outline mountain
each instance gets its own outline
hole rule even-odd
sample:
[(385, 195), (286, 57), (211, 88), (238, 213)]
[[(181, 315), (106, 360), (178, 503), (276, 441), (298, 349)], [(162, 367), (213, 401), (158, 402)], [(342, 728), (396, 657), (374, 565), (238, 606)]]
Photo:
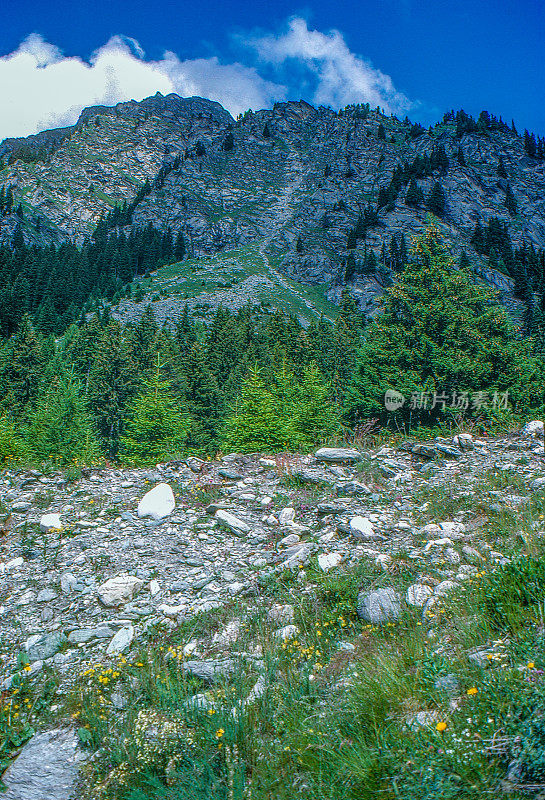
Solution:
[(537, 250), (545, 246), (545, 165), (543, 143), (483, 111), (477, 122), (463, 112), (450, 112), (430, 130), (362, 105), (343, 109), (315, 108), (304, 101), (277, 103), (272, 110), (250, 111), (236, 120), (215, 101), (158, 94), (147, 99), (85, 109), (74, 126), (45, 132), (23, 139), (6, 139), (0, 145), (0, 185), (13, 191), (13, 206), (0, 217), (0, 242), (11, 242), (18, 225), (27, 243), (42, 244), (86, 241), (101, 218), (126, 203), (128, 211), (117, 225), (126, 231), (151, 225), (161, 231), (183, 232), (189, 257), (221, 266), (222, 254), (235, 248), (256, 255), (269, 278), (323, 287), (329, 301), (336, 301), (347, 283), (368, 311), (414, 236), (424, 227), (429, 207), (439, 216), (441, 228), (455, 255), (465, 250), (473, 267), (517, 309), (514, 295), (522, 296), (508, 250), (520, 248)]

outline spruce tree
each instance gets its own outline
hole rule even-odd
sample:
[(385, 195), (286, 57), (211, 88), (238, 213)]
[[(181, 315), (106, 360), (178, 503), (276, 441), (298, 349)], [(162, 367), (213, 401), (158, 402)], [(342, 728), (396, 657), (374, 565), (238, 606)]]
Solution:
[(422, 191), (418, 186), (415, 179), (416, 178), (412, 178), (409, 184), (406, 194), (405, 199), (406, 205), (414, 207), (418, 206), (422, 203), (424, 199), (424, 195)]
[(435, 182), (427, 200), (427, 206), (428, 210), (438, 217), (444, 217), (446, 210), (446, 196), (440, 182)]
[(254, 452), (263, 451), (273, 453), (288, 450), (309, 450), (340, 431), (340, 416), (336, 406), (331, 401), (330, 390), (314, 364), (304, 369), (300, 382), (285, 363), (269, 380), (257, 366), (250, 369), (248, 376), (243, 383), (240, 396), (237, 400), (232, 413), (225, 421), (222, 434), (222, 447), (223, 451)]
[(143, 391), (127, 406), (125, 429), (120, 441), (120, 457), (126, 463), (137, 466), (146, 466), (167, 461), (181, 457), (185, 448), (191, 423), (189, 416), (171, 394), (170, 382), (160, 379), (161, 366), (157, 360), (155, 375), (146, 382)]
[(434, 409), (409, 409), (409, 399), (423, 392), (445, 394), (451, 398), (454, 392), (508, 391), (511, 402), (518, 409), (528, 409), (532, 403), (541, 404), (543, 392), (543, 367), (532, 357), (531, 342), (518, 336), (508, 313), (498, 304), (490, 291), (474, 283), (470, 274), (462, 269), (456, 270), (436, 226), (431, 223), (425, 233), (416, 240), (412, 259), (384, 296), (382, 313), (369, 325), (365, 342), (359, 351), (357, 368), (348, 390), (347, 409), (351, 421), (373, 416), (387, 419), (383, 401), (386, 389), (395, 389), (404, 395), (408, 402), (397, 413), (406, 420), (434, 421), (442, 415), (442, 406), (439, 402)]
[(517, 202), (510, 185), (508, 185), (506, 191), (505, 202), (505, 206), (508, 212), (511, 216), (515, 216), (517, 214), (518, 206)]
[(37, 460), (41, 462), (49, 461), (66, 466), (76, 464), (93, 464), (101, 460), (101, 453), (97, 432), (79, 383), (74, 377), (61, 372), (51, 380), (37, 404), (36, 409), (32, 412), (26, 432), (27, 446)]

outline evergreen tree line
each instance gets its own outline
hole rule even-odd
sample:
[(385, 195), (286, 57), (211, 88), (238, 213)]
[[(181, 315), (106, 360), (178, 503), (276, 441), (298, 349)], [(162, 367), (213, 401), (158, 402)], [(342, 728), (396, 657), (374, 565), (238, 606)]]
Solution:
[[(472, 395), (508, 394), (507, 405), (518, 412), (543, 408), (543, 362), (532, 341), (523, 335), (491, 292), (477, 282), (466, 264), (455, 266), (436, 228), (432, 224), (416, 242), (406, 262), (384, 294), (381, 313), (366, 322), (349, 292), (344, 290), (336, 323), (321, 318), (304, 329), (296, 318), (280, 312), (269, 313), (248, 307), (234, 313), (219, 307), (208, 326), (193, 320), (186, 311), (174, 327), (159, 326), (149, 307), (138, 322), (120, 326), (106, 311), (71, 325), (60, 339), (39, 332), (28, 314), (0, 348), (0, 461), (24, 457), (68, 463), (110, 458), (138, 465), (165, 461), (191, 452), (208, 456), (219, 451), (256, 451), (307, 450), (371, 420), (390, 425), (435, 424), (457, 413), (496, 417), (502, 409), (472, 405)], [(402, 392), (406, 400), (394, 413), (384, 409), (384, 394), (389, 388)]]
[[(248, 308), (234, 314), (220, 307), (208, 327), (193, 321), (186, 311), (175, 328), (159, 327), (149, 306), (138, 323), (121, 326), (106, 311), (69, 327), (61, 339), (43, 335), (25, 315), (17, 331), (5, 340), (0, 354), (0, 412), (16, 429), (29, 432), (28, 440), (39, 457), (46, 457), (49, 445), (40, 447), (36, 419), (54, 418), (61, 406), (66, 409), (77, 400), (81, 413), (74, 416), (88, 421), (87, 441), (95, 444), (84, 452), (102, 452), (104, 456), (143, 462), (142, 448), (159, 461), (158, 446), (166, 437), (174, 448), (172, 431), (176, 431), (174, 451), (192, 452), (209, 455), (228, 442), (243, 448), (264, 441), (260, 426), (269, 424), (269, 449), (285, 445), (294, 449), (313, 446), (314, 441), (340, 429), (340, 405), (363, 329), (363, 321), (351, 296), (345, 293), (335, 325), (322, 318), (305, 330), (295, 318), (279, 312), (267, 314)], [(240, 424), (232, 419), (235, 406), (248, 412), (261, 403), (254, 427)], [(269, 423), (264, 412), (269, 407)], [(62, 448), (53, 447), (52, 455)]]
[(117, 229), (109, 230), (108, 222), (103, 220), (98, 225), (92, 237), (80, 248), (70, 242), (60, 246), (40, 247), (25, 245), (20, 226), (16, 230), (12, 247), (0, 246), (0, 335), (9, 336), (18, 326), (23, 316), (28, 314), (42, 333), (59, 334), (82, 315), (82, 309), (89, 310), (89, 301), (100, 297), (117, 299), (131, 291), (129, 285), (135, 279), (164, 264), (181, 260), (185, 255), (185, 243), (181, 231), (175, 237), (170, 230), (159, 232), (150, 225), (141, 229), (134, 228), (127, 234)]

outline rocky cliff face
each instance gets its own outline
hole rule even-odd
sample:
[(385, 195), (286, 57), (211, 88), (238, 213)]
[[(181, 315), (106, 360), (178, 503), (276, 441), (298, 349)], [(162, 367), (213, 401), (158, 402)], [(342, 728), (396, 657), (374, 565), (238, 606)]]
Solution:
[[(90, 235), (99, 218), (116, 204), (132, 201), (148, 180), (150, 186), (134, 209), (132, 225), (152, 225), (184, 232), (191, 255), (210, 255), (225, 248), (258, 242), (282, 273), (305, 283), (338, 283), (342, 265), (348, 255), (347, 238), (367, 206), (376, 207), (380, 189), (389, 185), (395, 170), (443, 148), (448, 160), (416, 181), (426, 197), (437, 180), (441, 182), (447, 200), (441, 225), (455, 252), (465, 249), (473, 256), (470, 241), (476, 222), (496, 217), (506, 221), (513, 244), (532, 243), (537, 247), (545, 247), (545, 161), (526, 156), (522, 137), (504, 126), (484, 128), (460, 135), (451, 118), (427, 131), (363, 107), (350, 107), (339, 113), (302, 102), (278, 103), (273, 109), (250, 113), (236, 121), (217, 103), (208, 100), (157, 95), (142, 101), (85, 109), (75, 127), (46, 132), (26, 140), (5, 140), (0, 146), (2, 185), (13, 187), (16, 205), (22, 204), (24, 234), (29, 242), (81, 241)], [(357, 259), (403, 232), (409, 241), (425, 225), (425, 205), (407, 205), (408, 182), (402, 184), (395, 199), (379, 209), (377, 222), (358, 241), (355, 253)], [(9, 240), (20, 218), (14, 211), (0, 219), (0, 241)], [(488, 270), (488, 280), (509, 293), (512, 283), (500, 273)], [(507, 194), (512, 192), (518, 208), (510, 216), (505, 205)]]

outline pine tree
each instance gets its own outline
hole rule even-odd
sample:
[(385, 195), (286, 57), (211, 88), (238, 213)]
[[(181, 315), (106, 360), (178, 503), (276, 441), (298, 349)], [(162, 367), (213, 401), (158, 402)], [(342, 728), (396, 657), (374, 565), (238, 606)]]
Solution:
[(18, 330), (8, 341), (4, 350), (1, 374), (2, 392), (2, 406), (10, 412), (16, 418), (23, 416), (31, 407), (37, 396), (44, 366), (46, 359), (43, 343), (37, 336), (29, 316), (25, 315), (22, 319)]
[(90, 407), (96, 419), (100, 435), (104, 442), (108, 455), (112, 456), (116, 454), (124, 416), (124, 412), (127, 402), (133, 398), (137, 390), (137, 368), (118, 324), (113, 321), (107, 328), (103, 329), (94, 349), (88, 375), (88, 394)]
[(353, 252), (351, 252), (348, 257), (345, 268), (345, 281), (347, 282), (353, 279), (356, 273), (356, 263)]
[(505, 202), (505, 206), (510, 216), (516, 216), (518, 208), (517, 202), (510, 185), (508, 185), (506, 191)]
[(323, 378), (315, 364), (311, 364), (304, 369), (302, 379), (297, 388), (297, 396), (292, 413), (292, 427), (295, 439), (299, 441), (299, 448), (306, 450), (311, 449), (337, 435), (341, 429), (341, 420), (340, 409), (331, 397), (331, 387)]
[(452, 398), (454, 392), (508, 391), (511, 403), (520, 409), (529, 408), (531, 403), (543, 401), (542, 366), (532, 357), (531, 342), (518, 337), (507, 311), (495, 302), (491, 292), (473, 282), (471, 275), (463, 269), (456, 270), (436, 226), (431, 224), (415, 244), (413, 257), (403, 272), (397, 275), (395, 285), (385, 292), (382, 312), (368, 328), (365, 342), (359, 352), (357, 368), (348, 390), (347, 411), (352, 421), (372, 416), (387, 418), (383, 403), (386, 389), (395, 389), (404, 395), (408, 402), (397, 413), (401, 418), (432, 422), (442, 416), (442, 404), (419, 410), (410, 408), (410, 397), (433, 392)]
[(440, 183), (436, 182), (433, 186), (426, 204), (429, 211), (430, 211), (438, 217), (444, 217), (446, 210), (446, 197), (443, 189)]
[(380, 140), (384, 140), (386, 139), (386, 135), (384, 125), (380, 123), (377, 130), (377, 138)]
[(27, 444), (33, 455), (39, 461), (51, 461), (61, 465), (97, 463), (102, 458), (96, 430), (78, 381), (61, 372), (51, 380), (44, 394), (40, 397), (35, 410), (31, 415), (26, 433)]
[(418, 186), (416, 182), (415, 178), (412, 178), (409, 184), (406, 194), (405, 199), (406, 205), (414, 207), (418, 206), (422, 203), (424, 199), (424, 195), (422, 190)]
[(297, 237), (296, 246), (296, 251), (298, 254), (302, 254), (304, 252), (304, 248), (302, 240), (300, 236)]
[(497, 169), (497, 173), (499, 177), (506, 179), (508, 179), (508, 174), (503, 160), (503, 156), (500, 155), (500, 156)]
[(188, 440), (187, 448), (200, 453), (213, 454), (217, 451), (219, 444), (219, 433), (224, 407), (223, 397), (216, 380), (207, 362), (206, 354), (201, 344), (195, 343), (189, 351), (185, 368), (185, 393), (186, 407), (193, 421)]
[(329, 388), (322, 378), (316, 366), (312, 365), (305, 369), (300, 382), (285, 364), (268, 380), (257, 366), (250, 369), (232, 413), (225, 421), (222, 436), (222, 449), (226, 451), (249, 452), (265, 451), (271, 453), (287, 450), (307, 450), (340, 431), (340, 418), (337, 409), (331, 402)]
[(160, 374), (162, 368), (157, 355), (155, 375), (147, 381), (142, 392), (129, 404), (126, 413), (125, 429), (120, 441), (120, 457), (126, 463), (137, 466), (147, 466), (178, 458), (183, 454), (192, 421), (171, 394), (169, 381), (162, 380)]

